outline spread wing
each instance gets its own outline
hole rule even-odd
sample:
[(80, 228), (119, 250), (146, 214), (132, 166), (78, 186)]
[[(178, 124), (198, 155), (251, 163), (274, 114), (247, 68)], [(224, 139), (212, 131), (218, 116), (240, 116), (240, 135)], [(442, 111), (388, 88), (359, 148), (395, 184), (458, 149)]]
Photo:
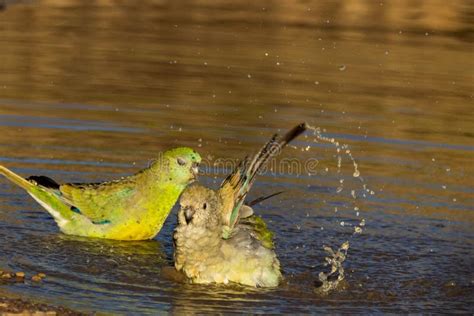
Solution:
[(247, 157), (241, 161), (237, 167), (222, 183), (219, 191), (222, 201), (222, 205), (221, 209), (224, 222), (230, 232), (239, 219), (242, 206), (248, 193), (251, 188), (257, 174), (263, 170), (269, 160), (279, 154), (283, 147), (306, 130), (306, 124), (303, 123), (296, 126), (283, 136), (275, 135), (251, 158)]

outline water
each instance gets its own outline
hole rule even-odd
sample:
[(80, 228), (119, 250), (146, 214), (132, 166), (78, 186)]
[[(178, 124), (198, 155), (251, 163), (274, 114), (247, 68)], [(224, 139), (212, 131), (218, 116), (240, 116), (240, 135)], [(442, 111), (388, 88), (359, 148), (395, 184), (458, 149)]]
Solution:
[[(354, 165), (345, 154), (338, 169), (338, 153), (332, 144), (314, 141), (311, 133), (286, 149), (281, 158), (294, 158), (303, 163), (315, 158), (312, 172), (269, 174), (259, 177), (249, 199), (282, 190), (286, 192), (261, 204), (256, 210), (276, 233), (277, 251), (289, 283), (276, 290), (251, 290), (239, 287), (198, 286), (179, 283), (167, 276), (166, 267), (172, 264), (171, 234), (176, 221), (174, 212), (155, 241), (135, 243), (88, 240), (61, 235), (50, 217), (26, 194), (3, 179), (0, 183), (0, 267), (48, 275), (42, 284), (11, 284), (2, 288), (42, 301), (85, 311), (126, 312), (186, 311), (279, 313), (284, 312), (474, 312), (474, 232), (473, 101), (472, 14), (474, 7), (470, 1), (405, 1), (402, 6), (390, 1), (320, 1), (227, 3), (216, 1), (184, 2), (143, 1), (134, 7), (127, 2), (46, 0), (42, 1), (7, 1), (0, 15), (0, 162), (24, 175), (45, 174), (61, 182), (110, 180), (143, 168), (163, 149), (180, 145), (194, 146), (208, 160), (242, 157), (256, 150), (275, 130), (283, 131), (304, 120), (321, 130), (323, 135), (349, 147), (361, 174), (354, 178)], [(345, 240), (351, 240), (345, 266), (345, 282), (325, 296), (314, 292), (314, 285), (324, 268), (325, 246), (337, 249)], [(213, 170), (200, 178), (206, 185), (216, 186), (225, 171)], [(363, 217), (366, 224), (361, 234), (352, 234)], [(373, 194), (364, 190), (361, 180)]]

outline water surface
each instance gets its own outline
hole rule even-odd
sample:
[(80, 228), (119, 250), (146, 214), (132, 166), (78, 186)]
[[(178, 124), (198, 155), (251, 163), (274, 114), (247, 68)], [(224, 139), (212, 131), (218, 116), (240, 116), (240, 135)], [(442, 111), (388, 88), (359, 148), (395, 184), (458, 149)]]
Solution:
[[(469, 1), (329, 1), (229, 2), (213, 1), (143, 1), (132, 6), (128, 1), (8, 1), (0, 13), (0, 163), (23, 175), (43, 174), (62, 182), (110, 180), (140, 170), (163, 149), (184, 145), (194, 147), (210, 162), (220, 158), (242, 158), (265, 142), (275, 131), (284, 130), (304, 120), (325, 130), (324, 134), (350, 146), (364, 181), (374, 193), (362, 198), (360, 178), (353, 178), (352, 161), (343, 156), (341, 175), (337, 173), (336, 151), (332, 145), (313, 142), (313, 137), (301, 138), (282, 155), (303, 162), (315, 157), (319, 162), (316, 174), (270, 173), (259, 177), (250, 198), (282, 190), (286, 192), (256, 208), (276, 233), (277, 252), (291, 284), (275, 290), (254, 290), (238, 287), (197, 286), (178, 283), (165, 275), (163, 268), (172, 264), (172, 232), (175, 222), (175, 209), (158, 237), (153, 241), (128, 243), (75, 238), (60, 234), (52, 218), (23, 191), (0, 179), (0, 267), (32, 273), (43, 272), (48, 276), (42, 284), (16, 284), (6, 289), (49, 303), (65, 305), (78, 310), (131, 313), (200, 311), (273, 313), (282, 312), (473, 312), (474, 288), (474, 187), (473, 44), (473, 4)], [(349, 238), (351, 243), (346, 266), (346, 287), (322, 297), (311, 290), (317, 273), (323, 270), (324, 245), (336, 247)], [(225, 171), (212, 169), (200, 178), (208, 185), (217, 186)], [(363, 233), (352, 238), (352, 223), (365, 217), (367, 226)], [(343, 192), (336, 194), (341, 176), (346, 180)], [(358, 199), (351, 198), (350, 190), (357, 190)], [(360, 207), (358, 218), (354, 207)]]

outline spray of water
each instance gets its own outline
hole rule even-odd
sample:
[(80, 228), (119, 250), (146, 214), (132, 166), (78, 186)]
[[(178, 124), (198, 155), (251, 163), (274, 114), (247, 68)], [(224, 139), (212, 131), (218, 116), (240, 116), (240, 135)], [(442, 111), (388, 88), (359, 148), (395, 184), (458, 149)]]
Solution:
[[(321, 294), (326, 294), (339, 286), (340, 282), (344, 280), (345, 276), (343, 263), (346, 259), (350, 245), (349, 240), (345, 240), (335, 251), (329, 246), (322, 247), (326, 253), (325, 261), (325, 265), (330, 267), (328, 272), (320, 272), (318, 276), (319, 280), (316, 291)], [(348, 145), (342, 144), (334, 138), (330, 138), (323, 135), (319, 127), (307, 126), (313, 133), (315, 142), (324, 142), (334, 145), (336, 152), (337, 163), (338, 185), (336, 189), (337, 194), (343, 193), (345, 179), (341, 171), (343, 156), (347, 157), (351, 161), (353, 168), (352, 176), (360, 181), (362, 189), (362, 197), (366, 197), (368, 193), (372, 195), (375, 193), (368, 189), (359, 171), (357, 162), (354, 158)], [(354, 228), (351, 238), (356, 235), (362, 233), (366, 223), (363, 217)], [(355, 190), (351, 190), (350, 195), (356, 204), (357, 195)], [(360, 215), (360, 208), (355, 204), (354, 210), (357, 217)], [(351, 226), (344, 222), (340, 222), (341, 226)], [(338, 212), (337, 206), (334, 210)]]
[(347, 241), (341, 245), (337, 251), (335, 251), (330, 247), (324, 245), (324, 249), (327, 255), (325, 258), (326, 264), (331, 267), (329, 272), (320, 272), (318, 276), (319, 277), (319, 281), (315, 290), (319, 294), (326, 294), (335, 289), (338, 288), (339, 284), (343, 281), (345, 277), (344, 270), (342, 264), (345, 260), (347, 256), (347, 252), (349, 248), (349, 242)]

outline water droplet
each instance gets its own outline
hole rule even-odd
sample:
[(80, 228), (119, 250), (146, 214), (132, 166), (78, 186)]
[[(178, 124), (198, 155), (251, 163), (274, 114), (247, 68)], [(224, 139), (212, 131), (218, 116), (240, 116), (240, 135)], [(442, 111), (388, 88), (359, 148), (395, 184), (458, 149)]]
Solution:
[(340, 71), (345, 71), (346, 69), (346, 65), (340, 65), (339, 68)]
[(360, 176), (360, 172), (357, 170), (355, 170), (353, 174), (353, 177), (357, 177), (356, 178)]
[(347, 241), (345, 242), (341, 245), (340, 250), (348, 250), (350, 245), (349, 246), (349, 242)]

